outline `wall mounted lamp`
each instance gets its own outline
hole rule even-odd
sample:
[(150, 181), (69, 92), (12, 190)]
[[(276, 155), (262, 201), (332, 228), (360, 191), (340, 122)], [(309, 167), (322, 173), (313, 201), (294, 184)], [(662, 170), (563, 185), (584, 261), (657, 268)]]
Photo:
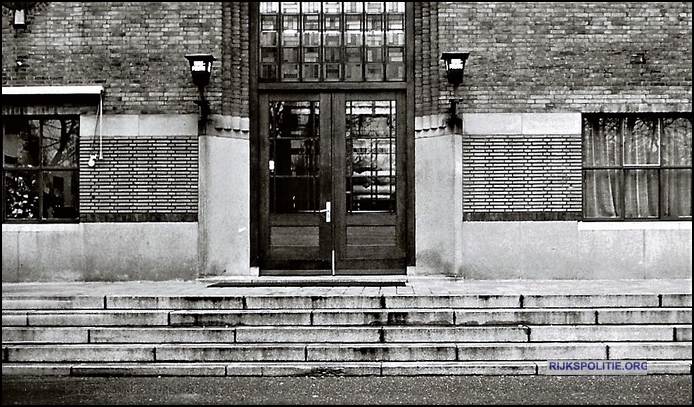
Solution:
[(17, 9), (13, 11), (13, 27), (16, 29), (24, 29), (27, 27), (26, 20), (26, 10), (24, 9)]
[(189, 63), (194, 85), (198, 86), (200, 98), (194, 102), (200, 106), (200, 117), (199, 128), (200, 134), (205, 134), (205, 126), (210, 110), (209, 103), (205, 98), (204, 89), (209, 83), (212, 70), (212, 64), (216, 59), (212, 54), (190, 54), (185, 56)]
[(460, 100), (457, 96), (459, 86), (463, 81), (464, 73), (466, 62), (469, 56), (469, 52), (444, 52), (441, 58), (444, 62), (448, 81), (454, 88), (454, 97), (450, 101), (451, 105), (449, 110), (450, 116), (449, 115), (448, 125), (455, 130), (462, 127), (462, 119), (457, 116), (457, 105)]

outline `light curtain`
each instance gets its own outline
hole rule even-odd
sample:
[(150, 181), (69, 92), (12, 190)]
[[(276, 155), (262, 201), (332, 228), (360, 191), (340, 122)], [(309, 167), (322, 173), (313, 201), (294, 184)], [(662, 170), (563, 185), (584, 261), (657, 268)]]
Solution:
[(584, 119), (584, 214), (585, 218), (605, 219), (614, 218), (657, 219), (691, 218), (691, 200), (692, 178), (691, 162), (692, 140), (691, 118), (681, 117), (649, 118), (627, 116), (623, 117), (597, 117)]

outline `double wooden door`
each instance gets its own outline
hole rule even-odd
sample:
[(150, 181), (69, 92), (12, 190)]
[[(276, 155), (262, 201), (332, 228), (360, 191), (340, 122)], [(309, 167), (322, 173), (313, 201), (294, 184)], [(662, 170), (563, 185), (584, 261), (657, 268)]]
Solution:
[(361, 274), (405, 274), (406, 258), (406, 119), (404, 94), (396, 92), (363, 93), (352, 92), (324, 92), (286, 95), (269, 93), (260, 95), (260, 161), (260, 275), (338, 275)]

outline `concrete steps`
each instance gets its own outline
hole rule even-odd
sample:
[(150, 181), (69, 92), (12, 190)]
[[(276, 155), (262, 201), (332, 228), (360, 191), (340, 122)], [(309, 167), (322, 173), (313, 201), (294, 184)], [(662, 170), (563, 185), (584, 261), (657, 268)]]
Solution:
[(549, 360), (648, 361), (648, 374), (691, 374), (692, 346), (692, 294), (551, 294), (359, 295), (125, 295), (2, 295), (3, 374), (98, 375), (407, 375), (430, 374), (544, 374)]

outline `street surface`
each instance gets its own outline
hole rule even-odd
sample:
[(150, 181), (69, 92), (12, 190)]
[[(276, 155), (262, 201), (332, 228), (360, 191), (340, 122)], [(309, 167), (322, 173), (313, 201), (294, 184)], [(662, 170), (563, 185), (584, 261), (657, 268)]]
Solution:
[(67, 377), (45, 376), (2, 376), (2, 405), (9, 405), (211, 405), (307, 405), (369, 405), (398, 404), (405, 405), (522, 404), (583, 405), (590, 404), (619, 405), (629, 404), (692, 405), (692, 375), (653, 375), (649, 376), (427, 376), (405, 377)]

